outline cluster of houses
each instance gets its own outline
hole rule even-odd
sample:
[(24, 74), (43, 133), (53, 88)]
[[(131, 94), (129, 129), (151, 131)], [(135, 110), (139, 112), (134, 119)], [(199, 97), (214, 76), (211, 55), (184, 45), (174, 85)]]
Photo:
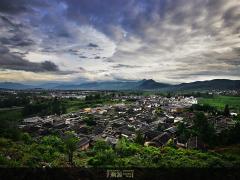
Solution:
[[(193, 113), (186, 112), (185, 110), (195, 104), (197, 104), (197, 99), (193, 97), (185, 97), (181, 96), (168, 98), (154, 95), (148, 97), (138, 96), (125, 96), (121, 99), (127, 100), (128, 99), (135, 99), (135, 101), (131, 103), (124, 103), (109, 105), (93, 108), (87, 108), (79, 110), (78, 112), (66, 114), (60, 116), (54, 115), (43, 117), (36, 117), (26, 118), (20, 126), (25, 131), (39, 135), (45, 135), (53, 133), (58, 133), (64, 135), (64, 131), (74, 131), (80, 139), (79, 146), (80, 149), (84, 150), (99, 140), (103, 140), (113, 146), (115, 146), (118, 141), (122, 136), (130, 140), (134, 140), (139, 132), (144, 138), (146, 146), (152, 145), (153, 146), (160, 147), (166, 145), (171, 139), (178, 147), (191, 148), (199, 148), (201, 145), (200, 141), (197, 137), (193, 137), (188, 140), (187, 143), (179, 143), (176, 135), (178, 123), (188, 123), (184, 120), (193, 118)], [(220, 116), (218, 117), (210, 117), (209, 120), (215, 124), (215, 126), (219, 132), (225, 128), (234, 125), (232, 119)], [(190, 127), (192, 124), (186, 124)]]
[(88, 95), (88, 94), (93, 92), (85, 91), (58, 91), (60, 90), (56, 91), (58, 90), (54, 91), (52, 89), (51, 93), (47, 94), (52, 98), (56, 97), (59, 98), (68, 98), (66, 99), (70, 98), (83, 99), (85, 99), (86, 95)]
[(208, 92), (208, 94), (223, 95), (238, 96), (240, 95), (240, 90), (239, 89), (237, 90), (213, 90)]

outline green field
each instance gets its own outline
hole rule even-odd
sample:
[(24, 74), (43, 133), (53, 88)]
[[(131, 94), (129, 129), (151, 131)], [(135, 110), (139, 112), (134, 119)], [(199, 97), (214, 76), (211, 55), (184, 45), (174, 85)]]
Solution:
[(220, 110), (223, 110), (226, 104), (228, 104), (231, 110), (232, 109), (233, 111), (240, 112), (240, 97), (232, 96), (214, 96), (211, 98), (199, 98), (198, 101), (199, 104), (210, 104), (208, 105), (213, 106)]

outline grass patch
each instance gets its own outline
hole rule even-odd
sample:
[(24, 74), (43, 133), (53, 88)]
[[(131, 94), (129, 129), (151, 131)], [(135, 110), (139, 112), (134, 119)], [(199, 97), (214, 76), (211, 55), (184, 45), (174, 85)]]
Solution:
[(208, 104), (208, 105), (216, 107), (219, 110), (224, 110), (225, 105), (228, 104), (230, 109), (234, 110), (232, 111), (240, 112), (240, 97), (232, 96), (214, 96), (211, 98), (199, 98), (198, 101), (199, 104)]

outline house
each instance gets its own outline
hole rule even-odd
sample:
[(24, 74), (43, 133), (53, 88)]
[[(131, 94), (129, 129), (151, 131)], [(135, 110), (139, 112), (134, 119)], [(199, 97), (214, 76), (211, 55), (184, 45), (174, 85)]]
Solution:
[(101, 125), (96, 126), (93, 130), (93, 134), (97, 135), (102, 133), (104, 131), (105, 127)]
[(90, 143), (89, 141), (90, 147), (93, 147), (96, 142), (99, 141), (104, 141), (105, 137), (104, 139), (101, 135), (97, 135), (95, 136), (91, 136), (90, 139)]
[(48, 129), (44, 129), (42, 128), (38, 130), (38, 133), (43, 136), (45, 135), (49, 135), (50, 134), (50, 130)]
[(238, 114), (234, 112), (230, 112), (230, 115), (233, 116), (237, 116)]
[(90, 108), (84, 108), (84, 112), (86, 113), (90, 113), (92, 109)]
[(80, 140), (77, 145), (77, 147), (81, 150), (87, 150), (89, 147), (90, 140), (87, 138), (85, 137), (81, 139)]
[(35, 125), (37, 126), (33, 125), (29, 125), (31, 126), (24, 126), (22, 129), (27, 132), (30, 133), (34, 133), (38, 131), (41, 127), (40, 125)]
[(195, 136), (190, 138), (189, 138), (186, 144), (186, 148), (189, 149), (206, 149), (206, 146), (199, 137)]
[(38, 122), (42, 122), (43, 120), (43, 119), (37, 116), (35, 117), (25, 118), (23, 121), (24, 123), (29, 124), (33, 124)]
[(151, 140), (151, 142), (157, 143), (155, 144), (159, 147), (163, 146), (171, 139), (171, 135), (167, 132), (165, 132), (161, 134)]
[(166, 114), (167, 119), (166, 117), (165, 122), (167, 123), (174, 123), (174, 116), (173, 116)]
[(182, 113), (184, 111), (184, 107), (175, 107), (171, 109), (171, 112), (176, 113)]
[(53, 128), (58, 129), (62, 129), (66, 127), (67, 127), (67, 123), (66, 125), (65, 122), (57, 122), (59, 123), (54, 123), (53, 126)]
[(174, 123), (183, 122), (183, 117), (177, 117), (174, 119)]
[(116, 145), (118, 141), (118, 139), (113, 137), (106, 137), (105, 141), (109, 144), (114, 147)]
[(89, 134), (93, 131), (87, 126), (83, 126), (79, 128), (76, 130), (77, 135), (78, 134)]
[(184, 143), (176, 142), (176, 147), (179, 148), (185, 149), (186, 148), (186, 144)]
[(177, 127), (176, 126), (172, 126), (172, 127), (165, 129), (164, 131), (169, 133), (173, 135), (174, 134), (177, 132)]
[(209, 121), (213, 123), (217, 133), (219, 133), (224, 130), (229, 128), (234, 127), (235, 123), (231, 118), (226, 117), (222, 116), (218, 116), (218, 117), (209, 119)]
[(151, 146), (158, 147), (158, 144), (155, 142), (148, 141), (144, 143), (144, 146)]
[(158, 136), (159, 135), (159, 131), (151, 130), (149, 130), (144, 133), (144, 137), (146, 140), (150, 140), (153, 139), (153, 138)]
[(120, 129), (121, 135), (122, 136), (127, 138), (130, 137), (135, 133), (126, 129), (122, 129), (121, 131)]

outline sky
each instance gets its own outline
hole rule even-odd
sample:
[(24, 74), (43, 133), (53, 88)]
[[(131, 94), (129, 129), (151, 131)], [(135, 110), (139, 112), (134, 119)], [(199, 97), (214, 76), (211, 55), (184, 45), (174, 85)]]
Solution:
[(46, 82), (73, 82), (78, 83), (92, 81), (122, 81), (148, 79), (153, 79), (159, 82), (177, 84), (177, 83), (216, 79), (240, 79), (240, 0), (234, 0), (30, 0), (0, 0), (0, 82), (8, 81), (33, 83)]

